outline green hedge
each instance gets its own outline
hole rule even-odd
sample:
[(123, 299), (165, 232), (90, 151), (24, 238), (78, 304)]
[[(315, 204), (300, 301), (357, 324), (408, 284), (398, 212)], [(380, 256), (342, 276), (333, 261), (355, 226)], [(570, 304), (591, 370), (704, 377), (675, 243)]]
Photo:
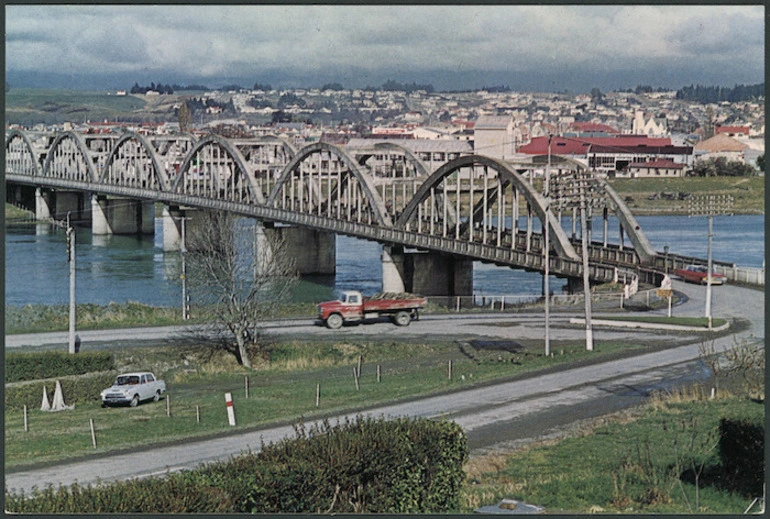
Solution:
[(75, 354), (56, 351), (46, 351), (48, 352), (25, 353), (10, 353), (5, 356), (5, 383), (45, 379), (112, 370), (114, 369), (114, 361), (112, 353), (102, 351), (86, 352)]
[(65, 404), (70, 405), (80, 402), (99, 400), (101, 391), (113, 384), (116, 374), (114, 370), (105, 372), (43, 380), (5, 385), (5, 409), (21, 409), (26, 404), (28, 408), (40, 408), (42, 401), (43, 387), (45, 385), (50, 403), (53, 399), (56, 380), (60, 380)]
[(410, 513), (446, 512), (457, 509), (460, 489), (464, 478), (463, 465), (468, 456), (467, 440), (462, 428), (453, 422), (401, 419), (390, 421), (360, 417), (354, 422), (347, 421), (332, 427), (328, 422), (308, 431), (302, 426), (297, 427), (297, 437), (263, 447), (260, 453), (238, 456), (228, 461), (211, 464), (200, 469), (171, 474), (162, 479), (122, 482), (85, 488), (73, 487), (35, 491), (32, 496), (6, 494), (6, 510), (17, 513), (96, 513), (139, 512), (170, 513), (174, 512), (287, 513)]
[(765, 479), (764, 457), (764, 424), (759, 421), (726, 419), (722, 418), (719, 425), (720, 436), (719, 445), (719, 455), (725, 478), (725, 484), (729, 489), (751, 497), (761, 496)]

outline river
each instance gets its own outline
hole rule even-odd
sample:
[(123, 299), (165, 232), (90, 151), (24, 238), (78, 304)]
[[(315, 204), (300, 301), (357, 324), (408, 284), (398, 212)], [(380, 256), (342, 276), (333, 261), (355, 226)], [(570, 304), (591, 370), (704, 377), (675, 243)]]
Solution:
[[(76, 300), (80, 303), (106, 304), (133, 301), (156, 306), (176, 306), (181, 299), (181, 286), (178, 281), (180, 270), (180, 254), (162, 252), (162, 228), (158, 219), (155, 236), (93, 236), (88, 228), (77, 229)], [(6, 305), (19, 306), (29, 304), (66, 304), (69, 300), (69, 268), (64, 231), (48, 225), (25, 225), (6, 227)], [(318, 301), (332, 298), (338, 290), (360, 289), (365, 295), (377, 292), (381, 287), (380, 244), (339, 235), (337, 242), (337, 275), (333, 276), (304, 278), (295, 290), (294, 299), (298, 301)], [(713, 258), (746, 267), (764, 267), (764, 215), (736, 215), (714, 217)], [(682, 216), (639, 216), (638, 221), (652, 244), (660, 252), (668, 245), (671, 253), (701, 257), (707, 257), (707, 219)], [(542, 276), (538, 274), (474, 262), (474, 292), (478, 295), (524, 296), (541, 294)], [(617, 222), (611, 219), (609, 227), (609, 241), (617, 244)], [(551, 290), (558, 293), (566, 281), (553, 277), (550, 282)], [(594, 238), (600, 240), (601, 226), (600, 222), (594, 225)]]

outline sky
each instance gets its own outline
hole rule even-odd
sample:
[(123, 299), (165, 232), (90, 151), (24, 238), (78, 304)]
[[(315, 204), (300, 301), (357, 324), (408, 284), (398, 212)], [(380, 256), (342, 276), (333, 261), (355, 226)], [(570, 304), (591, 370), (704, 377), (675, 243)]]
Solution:
[(257, 82), (278, 87), (318, 87), (334, 81), (350, 89), (380, 85), (388, 80), (431, 84), (438, 90), (458, 90), (505, 85), (520, 91), (586, 92), (597, 86), (603, 91), (646, 85), (676, 88), (693, 84), (729, 86), (764, 82), (765, 44), (765, 6), (657, 6), (455, 5), (451, 6), (323, 5), (90, 5), (47, 5), (6, 5), (6, 82), (10, 87), (128, 89), (135, 83), (202, 84), (212, 87), (235, 84), (250, 88)]

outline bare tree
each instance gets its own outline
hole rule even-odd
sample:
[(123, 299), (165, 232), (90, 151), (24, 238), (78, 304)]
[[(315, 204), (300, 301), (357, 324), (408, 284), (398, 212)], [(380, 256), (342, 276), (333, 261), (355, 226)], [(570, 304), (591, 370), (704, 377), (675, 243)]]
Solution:
[(187, 272), (188, 286), (198, 309), (209, 325), (208, 336), (217, 336), (216, 347), (234, 355), (240, 364), (248, 368), (252, 366), (250, 354), (266, 354), (266, 346), (260, 335), (261, 323), (273, 316), (277, 306), (286, 301), (297, 277), (293, 262), (287, 255), (283, 242), (275, 233), (263, 234), (258, 242), (250, 232), (246, 221), (225, 212), (202, 213), (202, 216), (189, 231), (187, 243)]
[(192, 113), (186, 101), (183, 101), (178, 110), (178, 119), (180, 131), (184, 133), (189, 133), (192, 129)]

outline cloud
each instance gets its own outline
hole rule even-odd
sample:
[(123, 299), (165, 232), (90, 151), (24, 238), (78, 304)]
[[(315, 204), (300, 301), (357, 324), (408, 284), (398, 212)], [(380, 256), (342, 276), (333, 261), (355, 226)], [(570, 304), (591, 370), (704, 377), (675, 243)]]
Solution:
[[(486, 6), (472, 5), (440, 6), (230, 5), (226, 6), (174, 5), (44, 5), (36, 6), (16, 5), (6, 6), (6, 66), (8, 71), (82, 73), (100, 71), (105, 74), (134, 71), (203, 79), (208, 78), (248, 76), (263, 70), (279, 70), (288, 77), (356, 70), (374, 74), (382, 70), (396, 70), (417, 75), (429, 70), (453, 72), (482, 71), (550, 75), (576, 70), (672, 70), (686, 63), (713, 76), (714, 68), (721, 68), (724, 76), (731, 83), (757, 81), (764, 77), (764, 9), (759, 6)], [(692, 77), (682, 77), (682, 85), (698, 80)]]

